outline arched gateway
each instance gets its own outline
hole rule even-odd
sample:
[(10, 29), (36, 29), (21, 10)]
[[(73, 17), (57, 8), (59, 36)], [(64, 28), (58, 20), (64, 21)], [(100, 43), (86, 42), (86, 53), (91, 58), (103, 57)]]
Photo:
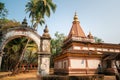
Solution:
[(49, 74), (49, 66), (50, 50), (50, 36), (48, 32), (47, 26), (45, 27), (43, 35), (41, 37), (40, 35), (36, 33), (36, 31), (31, 28), (27, 26), (27, 23), (25, 19), (24, 20), (22, 23), (22, 26), (8, 29), (5, 33), (2, 33), (4, 34), (0, 36), (2, 40), (1, 39), (0, 46), (0, 67), (1, 69), (2, 57), (4, 53), (3, 51), (6, 44), (10, 41), (16, 38), (23, 36), (27, 37), (31, 39), (37, 44), (38, 50), (37, 49), (38, 53), (37, 51), (38, 55), (38, 73), (41, 73), (43, 75)]

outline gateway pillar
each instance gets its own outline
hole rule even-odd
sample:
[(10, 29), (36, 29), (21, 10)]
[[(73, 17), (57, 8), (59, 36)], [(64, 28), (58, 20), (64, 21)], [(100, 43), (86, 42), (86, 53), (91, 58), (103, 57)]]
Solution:
[(50, 47), (50, 39), (51, 41), (50, 34), (49, 36), (47, 25), (44, 30), (44, 33), (41, 38), (41, 52), (39, 52), (38, 57), (38, 72), (39, 72), (41, 76), (45, 76), (49, 74), (50, 60), (50, 54), (51, 56)]

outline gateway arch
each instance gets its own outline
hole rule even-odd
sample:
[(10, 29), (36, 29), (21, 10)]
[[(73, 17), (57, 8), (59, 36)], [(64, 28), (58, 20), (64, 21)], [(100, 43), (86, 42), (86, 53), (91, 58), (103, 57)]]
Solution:
[(1, 69), (2, 58), (4, 54), (5, 54), (3, 50), (4, 50), (5, 45), (10, 41), (16, 38), (23, 36), (27, 37), (34, 41), (37, 45), (37, 49), (39, 50), (37, 50), (38, 58), (38, 71), (37, 69), (38, 74), (40, 74), (44, 75), (49, 74), (50, 57), (50, 40), (51, 38), (48, 32), (49, 32), (47, 26), (45, 27), (43, 35), (41, 36), (33, 29), (28, 26), (27, 25), (26, 19), (24, 19), (21, 26), (7, 29), (7, 31), (3, 33), (0, 37), (1, 37), (0, 48), (0, 67)]

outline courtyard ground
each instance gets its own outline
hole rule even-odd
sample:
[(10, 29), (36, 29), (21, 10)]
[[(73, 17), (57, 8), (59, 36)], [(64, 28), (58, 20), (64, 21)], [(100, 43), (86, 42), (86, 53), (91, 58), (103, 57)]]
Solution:
[[(39, 80), (41, 79), (38, 79), (37, 74), (37, 72), (35, 71), (31, 71), (33, 72), (21, 73), (20, 73), (14, 76), (9, 76), (7, 75), (11, 73), (7, 72), (0, 72), (0, 80)], [(104, 76), (104, 80), (116, 80), (115, 77), (116, 76)]]
[(38, 80), (37, 77), (37, 72), (32, 72), (24, 73), (20, 73), (14, 76), (8, 76), (8, 73), (6, 72), (0, 72), (0, 80)]

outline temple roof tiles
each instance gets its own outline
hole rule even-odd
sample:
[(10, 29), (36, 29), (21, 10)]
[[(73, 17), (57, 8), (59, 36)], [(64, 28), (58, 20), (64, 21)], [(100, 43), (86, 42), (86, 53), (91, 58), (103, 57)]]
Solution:
[(72, 19), (74, 19), (72, 27), (69, 33), (68, 38), (75, 37), (87, 38), (86, 37), (86, 36), (84, 32), (81, 27), (77, 14), (75, 12), (74, 18)]

